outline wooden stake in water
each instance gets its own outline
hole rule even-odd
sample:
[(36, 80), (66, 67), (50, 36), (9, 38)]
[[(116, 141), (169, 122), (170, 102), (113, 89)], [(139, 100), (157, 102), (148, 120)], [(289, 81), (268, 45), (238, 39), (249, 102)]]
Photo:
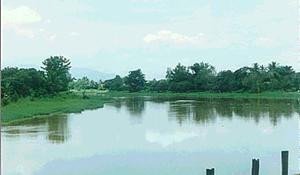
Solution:
[(288, 151), (282, 151), (281, 154), (282, 168), (282, 175), (288, 175)]
[(214, 175), (214, 168), (210, 169), (206, 169), (206, 175)]
[(259, 159), (252, 159), (252, 175), (259, 175)]

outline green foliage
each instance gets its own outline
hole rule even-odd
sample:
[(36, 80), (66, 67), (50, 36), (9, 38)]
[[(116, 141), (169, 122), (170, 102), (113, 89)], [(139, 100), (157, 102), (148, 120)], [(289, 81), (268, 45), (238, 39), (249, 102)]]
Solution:
[(146, 81), (145, 80), (145, 76), (141, 71), (140, 69), (136, 69), (138, 70), (131, 71), (130, 70), (129, 75), (124, 78), (124, 82), (130, 92), (135, 92), (143, 90), (145, 86)]
[(90, 81), (87, 77), (83, 77), (83, 78), (77, 80), (73, 80), (73, 81), (69, 83), (69, 88), (72, 89), (80, 90), (83, 89), (100, 89), (101, 87), (101, 82), (98, 83), (98, 82), (91, 80)]
[(51, 98), (47, 97), (42, 97), (37, 99), (33, 101), (28, 98), (23, 98), (14, 103), (10, 103), (7, 105), (1, 108), (1, 121), (5, 123), (5, 122), (9, 122), (17, 120), (21, 120), (27, 118), (39, 115), (44, 115), (54, 113), (61, 113), (80, 112), (85, 109), (93, 109), (97, 108), (102, 107), (104, 102), (110, 100), (109, 98), (101, 96), (89, 96), (83, 99), (82, 95), (75, 95), (72, 93), (68, 94), (60, 93), (55, 96)]
[(6, 67), (8, 68), (4, 68), (1, 72), (1, 90), (2, 104), (5, 105), (9, 103), (9, 101), (16, 101), (21, 97), (28, 97), (26, 96), (38, 97), (46, 94), (48, 92), (45, 90), (46, 86), (46, 81), (43, 72), (32, 68), (28, 69), (18, 68), (14, 68)]
[(198, 63), (193, 64), (195, 65), (190, 66), (190, 69), (192, 72), (193, 81), (194, 89), (198, 91), (209, 91), (213, 89), (215, 85), (214, 85), (216, 73), (215, 68), (211, 65), (210, 64), (201, 62), (200, 64)]
[(166, 80), (158, 80), (154, 79), (154, 80), (147, 82), (146, 87), (147, 85), (147, 90), (150, 91), (160, 92), (164, 92), (168, 91), (169, 87), (168, 81)]
[[(175, 92), (179, 92), (198, 91), (203, 92), (207, 91), (222, 92), (249, 92), (258, 93), (266, 91), (294, 91), (299, 90), (300, 86), (300, 80), (299, 73), (296, 73), (291, 66), (282, 66), (274, 62), (270, 63), (267, 67), (265, 67), (256, 63), (251, 67), (243, 67), (233, 72), (229, 70), (225, 71), (222, 71), (217, 74), (214, 67), (209, 64), (201, 62), (202, 63), (196, 63), (188, 68), (180, 64), (179, 64), (173, 69), (168, 69), (166, 79), (168, 82), (169, 90)], [(158, 91), (157, 89), (154, 91)]]
[[(28, 98), (33, 101), (38, 97), (53, 96), (58, 93), (70, 89), (80, 91), (82, 98), (88, 98), (84, 93), (88, 90), (100, 90), (107, 89), (113, 91), (123, 91), (136, 92), (144, 90), (152, 92), (178, 92), (182, 93), (187, 92), (244, 92), (259, 93), (269, 91), (284, 91), (291, 92), (300, 90), (300, 73), (295, 71), (291, 66), (282, 66), (275, 62), (270, 63), (266, 67), (256, 63), (249, 67), (242, 67), (235, 71), (228, 70), (217, 73), (214, 67), (210, 64), (201, 62), (189, 66), (185, 66), (178, 63), (173, 69), (168, 67), (165, 79), (148, 81), (145, 80), (145, 76), (140, 69), (130, 71), (128, 75), (123, 78), (118, 75), (114, 78), (109, 80), (96, 82), (85, 77), (77, 80), (71, 78), (69, 73), (70, 67), (70, 61), (62, 56), (55, 56), (46, 59), (43, 63), (42, 71), (32, 68), (28, 69), (7, 67), (1, 70), (1, 104), (6, 105), (12, 102), (16, 102), (21, 98)], [(82, 95), (81, 90), (85, 90)]]
[(240, 68), (235, 71), (228, 70), (217, 73), (214, 67), (207, 63), (200, 62), (188, 67), (178, 63), (173, 69), (167, 68), (166, 79), (157, 80), (155, 79), (145, 82), (144, 76), (140, 70), (131, 71), (128, 76), (122, 78), (118, 75), (113, 79), (105, 81), (103, 87), (108, 90), (121, 91), (128, 90), (131, 92), (139, 91), (144, 89), (148, 91), (159, 92), (164, 92), (168, 91), (175, 92), (195, 92), (193, 91), (202, 92), (244, 92), (259, 93), (267, 91), (296, 91), (300, 89), (300, 73), (295, 72), (291, 66), (282, 66), (275, 62), (271, 63), (266, 67), (257, 63), (250, 67), (244, 67)]
[(72, 81), (69, 71), (71, 67), (70, 64), (72, 63), (68, 59), (62, 56), (50, 56), (52, 57), (48, 58), (45, 60), (43, 62), (44, 67), (41, 68), (45, 71), (45, 74), (48, 86), (48, 92), (51, 93), (56, 93), (62, 91), (64, 91), (68, 89), (68, 83)]
[(104, 81), (104, 83), (103, 87), (110, 90), (120, 91), (125, 90), (125, 86), (124, 81), (118, 74), (114, 79)]
[(184, 92), (188, 91), (193, 90), (192, 79), (192, 75), (187, 67), (182, 65), (180, 63), (173, 69), (168, 68), (166, 78), (169, 83), (169, 89), (170, 91), (179, 92)]
[(233, 72), (229, 70), (225, 71), (223, 71), (219, 72), (216, 78), (216, 85), (215, 89), (216, 89), (220, 92), (231, 92), (236, 90), (236, 85), (235, 76)]
[(32, 100), (37, 97), (52, 95), (57, 93), (63, 91), (67, 90), (71, 77), (69, 73), (70, 65), (70, 61), (62, 56), (57, 56), (46, 59), (43, 63), (45, 72), (31, 68), (27, 69), (21, 68), (15, 68), (7, 67), (1, 70), (1, 104), (6, 105), (10, 102), (16, 102), (20, 98), (30, 97), (31, 101)]

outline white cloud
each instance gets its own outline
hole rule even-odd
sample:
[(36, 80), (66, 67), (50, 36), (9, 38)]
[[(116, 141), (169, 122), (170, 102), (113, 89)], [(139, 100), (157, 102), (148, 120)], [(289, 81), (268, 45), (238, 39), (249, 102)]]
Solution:
[(74, 37), (79, 35), (79, 33), (77, 32), (71, 32), (70, 31), (69, 36)]
[(57, 35), (55, 34), (51, 34), (48, 38), (49, 41), (52, 41), (56, 39)]
[(199, 135), (198, 133), (194, 132), (181, 131), (177, 131), (173, 133), (166, 134), (158, 132), (151, 131), (147, 131), (145, 137), (147, 141), (151, 143), (155, 143), (159, 144), (164, 147), (171, 145), (175, 143), (183, 142), (184, 141), (188, 139), (195, 138), (193, 137), (198, 137)]
[(188, 43), (193, 44), (198, 42), (202, 40), (201, 39), (203, 34), (201, 33), (197, 35), (193, 36), (190, 36), (174, 32), (167, 30), (162, 30), (152, 34), (148, 34), (144, 37), (143, 41), (147, 43), (156, 42), (163, 42), (179, 44), (184, 44)]
[(4, 7), (1, 13), (2, 19), (2, 24), (4, 28), (5, 29), (14, 31), (17, 35), (29, 38), (31, 38), (35, 37), (34, 29), (30, 26), (29, 25), (29, 24), (33, 24), (41, 21), (43, 19), (42, 18), (38, 12), (32, 9), (27, 6), (21, 6), (14, 8), (10, 8)]
[(26, 6), (22, 6), (12, 9), (3, 8), (2, 15), (3, 24), (8, 25), (20, 25), (24, 24), (33, 23), (41, 21), (42, 18), (39, 13), (32, 9)]

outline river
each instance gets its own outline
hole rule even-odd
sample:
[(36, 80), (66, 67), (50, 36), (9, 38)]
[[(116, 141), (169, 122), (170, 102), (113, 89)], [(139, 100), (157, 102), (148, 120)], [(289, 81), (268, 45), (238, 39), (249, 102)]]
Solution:
[(120, 98), (113, 102), (105, 104), (103, 108), (76, 113), (56, 115), (50, 115), (43, 118), (32, 120), (16, 125), (1, 127), (1, 137), (2, 175), (128, 175), (205, 175), (205, 168), (216, 168), (215, 175), (240, 175), (251, 174), (251, 162), (253, 158), (260, 158), (260, 173), (270, 175), (281, 175), (281, 159), (280, 154), (282, 150), (289, 150), (289, 172), (293, 174), (299, 171), (299, 112), (299, 102), (291, 100), (260, 100), (256, 99), (248, 100), (221, 99), (163, 98), (139, 97), (135, 98)]

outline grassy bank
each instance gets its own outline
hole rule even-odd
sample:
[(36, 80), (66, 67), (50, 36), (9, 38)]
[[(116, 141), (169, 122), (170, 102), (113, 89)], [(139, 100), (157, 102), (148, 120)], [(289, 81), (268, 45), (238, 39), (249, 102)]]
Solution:
[(172, 93), (168, 92), (164, 93), (142, 92), (135, 93), (123, 92), (107, 92), (91, 90), (92, 91), (85, 91), (84, 93), (79, 91), (73, 91), (72, 93), (66, 94), (61, 95), (50, 98), (41, 98), (32, 100), (28, 99), (21, 99), (17, 102), (9, 104), (1, 108), (1, 120), (3, 124), (8, 124), (8, 123), (22, 120), (33, 117), (54, 113), (71, 113), (80, 112), (86, 109), (93, 109), (97, 108), (102, 107), (105, 102), (112, 101), (114, 97), (128, 97), (141, 96), (164, 97), (193, 98), (224, 98), (247, 99), (253, 99), (257, 98), (262, 99), (300, 99), (300, 93), (293, 92), (289, 93), (285, 92), (266, 92), (258, 94), (248, 93), (209, 93), (205, 92), (181, 93)]
[(164, 97), (182, 97), (187, 98), (185, 97), (204, 98), (223, 98), (244, 99), (300, 99), (300, 93), (296, 92), (273, 92), (253, 93), (221, 93), (201, 92), (197, 92), (181, 93), (163, 92), (165, 93), (145, 92), (130, 93), (128, 92), (110, 92), (108, 93), (110, 97), (122, 97), (143, 96)]
[(14, 122), (18, 120), (23, 120), (35, 116), (40, 116), (53, 113), (73, 113), (80, 112), (86, 109), (93, 109), (97, 108), (102, 107), (104, 103), (111, 99), (101, 96), (90, 96), (84, 99), (80, 96), (72, 94), (67, 95), (61, 95), (50, 98), (42, 98), (31, 100), (29, 98), (21, 99), (14, 103), (11, 103), (1, 108), (1, 118), (2, 124), (7, 124), (10, 122)]

